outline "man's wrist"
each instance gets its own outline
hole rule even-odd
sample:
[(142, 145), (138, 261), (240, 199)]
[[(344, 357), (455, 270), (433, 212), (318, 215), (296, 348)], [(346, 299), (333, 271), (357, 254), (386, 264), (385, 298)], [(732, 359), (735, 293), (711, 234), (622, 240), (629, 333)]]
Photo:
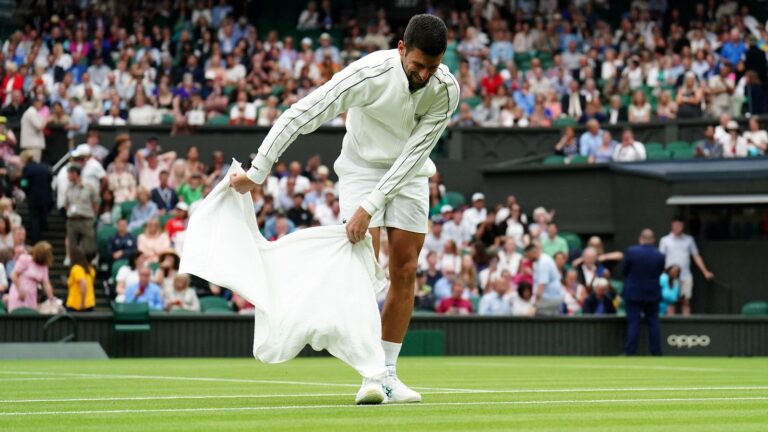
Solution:
[(247, 171), (246, 176), (252, 181), (257, 184), (262, 184), (268, 176), (274, 163), (261, 153), (257, 153), (251, 163), (251, 168)]
[(385, 202), (385, 195), (377, 189), (374, 189), (363, 201), (360, 206), (371, 216), (384, 206)]

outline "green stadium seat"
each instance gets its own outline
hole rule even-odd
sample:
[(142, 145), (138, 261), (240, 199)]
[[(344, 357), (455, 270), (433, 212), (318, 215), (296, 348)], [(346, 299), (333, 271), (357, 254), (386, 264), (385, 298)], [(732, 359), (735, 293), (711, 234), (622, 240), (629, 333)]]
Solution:
[(561, 237), (568, 243), (569, 251), (580, 250), (582, 249), (582, 241), (579, 235), (572, 232), (562, 231), (557, 234)]
[(564, 116), (566, 117), (560, 117), (554, 120), (553, 125), (555, 127), (577, 126), (578, 122), (576, 120), (570, 117)]
[(115, 332), (124, 333), (146, 332), (150, 331), (150, 314), (148, 303), (122, 303), (112, 302), (113, 316), (113, 327)]
[(561, 165), (565, 164), (565, 158), (562, 156), (557, 155), (553, 155), (545, 158), (542, 162), (545, 165)]
[(112, 225), (103, 225), (98, 228), (97, 233), (97, 243), (100, 256), (105, 257), (108, 255), (107, 247), (109, 239), (117, 233), (117, 229)]
[(474, 296), (470, 297), (470, 302), (472, 306), (472, 313), (477, 314), (479, 309), (480, 299), (481, 298), (477, 296)]
[(575, 155), (571, 157), (570, 162), (572, 164), (584, 164), (588, 163), (589, 158), (586, 156), (579, 155)]
[(407, 332), (401, 350), (401, 355), (408, 356), (441, 356), (445, 355), (445, 335), (443, 331), (437, 330), (413, 330)]
[(467, 103), (473, 109), (482, 103), (482, 101), (481, 97), (477, 96), (474, 96), (470, 97), (464, 98), (459, 102), (463, 103)]
[(201, 311), (205, 313), (209, 310), (223, 309), (231, 311), (231, 308), (227, 300), (221, 297), (215, 296), (207, 296), (205, 297), (200, 297), (199, 302), (201, 307)]
[(221, 308), (211, 308), (203, 311), (203, 314), (212, 315), (236, 315), (234, 314), (236, 313), (229, 309)]
[(695, 157), (695, 149), (691, 148), (681, 149), (683, 148), (680, 149), (672, 150), (672, 158), (676, 160), (686, 159), (690, 159)]
[(161, 229), (164, 229), (168, 221), (169, 220), (175, 216), (171, 213), (167, 213), (169, 214), (162, 215), (158, 218), (160, 225)]
[(679, 141), (672, 141), (668, 143), (667, 144), (666, 148), (673, 151), (678, 150), (682, 150), (689, 149), (691, 148), (691, 144), (689, 142), (685, 141), (677, 140)]
[(768, 302), (762, 301), (753, 301), (747, 303), (743, 305), (741, 310), (741, 314), (747, 316), (768, 316)]
[(5, 304), (1, 298), (0, 299), (0, 314), (5, 313), (6, 313), (7, 310)]
[(161, 124), (164, 125), (172, 125), (174, 121), (174, 116), (171, 114), (164, 114), (162, 117)]
[(39, 313), (36, 309), (24, 307), (20, 307), (22, 308), (17, 308), (10, 312), (11, 315), (22, 315), (26, 316), (35, 315), (39, 315)]
[(451, 205), (454, 209), (456, 209), (466, 204), (466, 200), (463, 194), (459, 192), (451, 191), (447, 191), (444, 198), (450, 206)]
[(667, 160), (672, 159), (672, 152), (668, 150), (654, 150), (652, 151), (647, 151), (647, 160)]
[(610, 279), (610, 284), (616, 292), (620, 295), (623, 291), (624, 286), (624, 282), (622, 280), (616, 279)]
[(120, 259), (113, 262), (110, 271), (111, 269), (111, 278), (114, 280), (118, 273), (120, 268), (124, 266), (129, 264), (129, 260), (127, 259)]
[(188, 309), (175, 308), (177, 309), (172, 309), (169, 313), (169, 314), (174, 315), (199, 315), (200, 313), (196, 311), (186, 310)]
[(160, 266), (160, 263), (158, 262), (151, 262), (150, 264), (149, 262), (149, 267), (153, 274)]
[(132, 201), (125, 201), (120, 204), (120, 208), (121, 216), (122, 218), (129, 219), (133, 209), (138, 203), (138, 202), (134, 200)]
[(136, 227), (130, 230), (131, 234), (135, 237), (138, 238), (138, 236), (144, 232), (144, 226), (139, 226), (141, 227)]
[(224, 126), (229, 125), (229, 120), (230, 120), (229, 116), (223, 115), (217, 115), (219, 116), (214, 116), (208, 119), (208, 120), (207, 124), (213, 126)]
[(664, 145), (658, 142), (649, 142), (645, 144), (646, 153), (647, 152), (648, 152), (660, 150), (664, 150)]

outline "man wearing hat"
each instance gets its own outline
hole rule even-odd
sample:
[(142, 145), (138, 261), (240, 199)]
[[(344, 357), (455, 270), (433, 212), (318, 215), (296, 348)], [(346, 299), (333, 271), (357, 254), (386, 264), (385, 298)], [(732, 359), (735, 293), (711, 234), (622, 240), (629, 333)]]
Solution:
[(722, 138), (723, 150), (723, 157), (728, 158), (735, 158), (746, 157), (748, 154), (748, 145), (746, 140), (739, 132), (739, 124), (734, 120), (730, 120), (727, 124), (726, 130), (727, 134)]
[(81, 167), (82, 172), (81, 174), (83, 182), (88, 183), (98, 189), (100, 188), (101, 183), (106, 177), (106, 172), (101, 164), (91, 156), (91, 146), (87, 144), (79, 144), (71, 153), (71, 157), (73, 162)]
[(314, 57), (316, 65), (322, 63), (326, 56), (330, 55), (330, 59), (333, 64), (340, 64), (340, 54), (338, 48), (332, 45), (331, 36), (327, 33), (321, 33), (319, 40), (320, 45), (315, 51)]
[(68, 167), (67, 171), (69, 186), (66, 192), (65, 205), (67, 219), (66, 224), (68, 247), (78, 246), (85, 252), (88, 257), (93, 257), (96, 251), (95, 232), (94, 223), (100, 201), (98, 190), (90, 184), (82, 181), (80, 166), (72, 164)]
[[(181, 232), (186, 230), (188, 220), (189, 206), (186, 202), (180, 201), (177, 204), (174, 210), (174, 217), (173, 217), (167, 221), (164, 228), (168, 235), (171, 241), (174, 241), (177, 233)], [(162, 263), (162, 256), (160, 260)]]
[[(385, 361), (380, 373), (365, 378), (356, 398), (356, 403), (419, 402), (422, 397), (397, 378), (396, 363), (414, 306), (413, 292), (418, 258), (428, 226), (429, 195), (428, 180), (437, 170), (429, 155), (459, 104), (459, 88), (456, 80), (441, 62), (447, 46), (447, 28), (441, 18), (422, 13), (411, 18), (397, 49), (373, 52), (349, 65), (316, 90), (299, 101), (279, 117), (262, 143), (248, 173), (231, 175), (230, 186), (242, 194), (265, 182), (275, 162), (299, 135), (310, 133), (342, 112), (347, 112), (346, 132), (340, 156), (333, 166), (338, 175), (341, 212), (346, 220), (346, 233), (352, 243), (363, 241), (371, 230), (375, 256), (378, 252), (381, 228), (387, 228), (390, 254), (390, 286), (382, 313), (382, 345)], [(322, 48), (315, 55), (322, 60), (326, 49), (331, 52), (330, 37), (321, 37)]]
[(487, 210), (485, 207), (485, 197), (483, 193), (477, 192), (472, 195), (472, 206), (464, 211), (463, 218), (465, 222), (474, 232), (479, 224), (485, 221), (487, 214)]

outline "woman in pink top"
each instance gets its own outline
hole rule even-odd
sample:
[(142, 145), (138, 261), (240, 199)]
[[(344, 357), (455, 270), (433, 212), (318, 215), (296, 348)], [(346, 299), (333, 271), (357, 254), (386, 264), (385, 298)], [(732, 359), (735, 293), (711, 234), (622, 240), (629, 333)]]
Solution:
[(49, 266), (51, 265), (53, 257), (51, 244), (45, 241), (40, 241), (33, 246), (30, 254), (24, 254), (18, 258), (11, 274), (12, 283), (8, 298), (8, 311), (11, 312), (15, 309), (24, 307), (36, 309), (38, 305), (37, 286), (42, 285), (46, 294), (49, 299), (53, 298), (53, 290), (49, 278)]
[(146, 225), (143, 233), (139, 235), (137, 242), (137, 248), (147, 260), (147, 262), (153, 263), (158, 262), (159, 255), (171, 247), (171, 242), (166, 232), (161, 229), (157, 218), (153, 218), (148, 221)]

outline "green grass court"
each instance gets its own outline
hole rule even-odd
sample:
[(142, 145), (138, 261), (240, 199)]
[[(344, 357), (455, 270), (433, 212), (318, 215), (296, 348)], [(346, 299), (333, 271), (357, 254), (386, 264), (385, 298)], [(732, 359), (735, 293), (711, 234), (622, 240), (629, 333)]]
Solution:
[(405, 382), (423, 393), (424, 404), (356, 407), (353, 402), (360, 380), (355, 372), (334, 358), (297, 359), (283, 365), (264, 365), (252, 359), (158, 359), (87, 361), (0, 361), (0, 431), (131, 431), (320, 430), (345, 431), (380, 430), (397, 431), (424, 430), (649, 431), (768, 431), (768, 360), (755, 358), (604, 358), (548, 357), (405, 357), (399, 361), (400, 374)]

